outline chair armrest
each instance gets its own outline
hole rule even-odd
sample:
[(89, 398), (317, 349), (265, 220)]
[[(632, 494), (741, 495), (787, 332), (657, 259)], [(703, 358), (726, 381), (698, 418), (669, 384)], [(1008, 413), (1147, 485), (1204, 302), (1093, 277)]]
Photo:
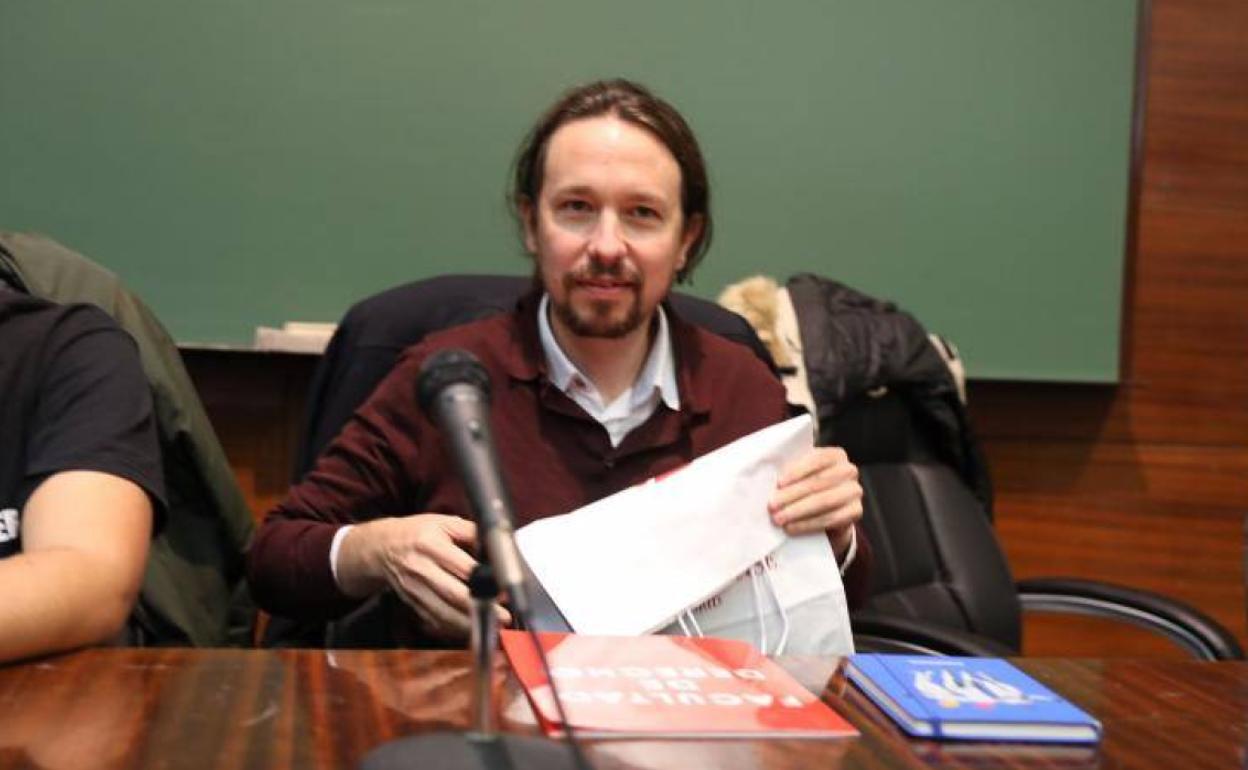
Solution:
[(1018, 655), (1018, 651), (992, 639), (966, 631), (929, 623), (925, 621), (862, 610), (850, 615), (856, 649), (861, 652), (885, 652), (942, 656), (953, 655), (984, 657), (1010, 657)]
[(1018, 581), (1017, 586), (1023, 610), (1088, 615), (1124, 621), (1150, 630), (1166, 637), (1191, 653), (1195, 657), (1206, 660), (1243, 660), (1244, 653), (1238, 641), (1224, 626), (1190, 605), (1147, 591), (1095, 581), (1062, 577), (1058, 578), (1036, 578)]

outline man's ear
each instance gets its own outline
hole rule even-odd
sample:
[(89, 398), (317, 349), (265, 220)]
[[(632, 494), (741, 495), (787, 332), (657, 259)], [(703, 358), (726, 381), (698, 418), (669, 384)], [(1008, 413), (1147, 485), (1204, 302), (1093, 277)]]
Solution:
[(681, 247), (679, 256), (676, 267), (677, 272), (683, 270), (687, 262), (688, 254), (693, 243), (696, 242), (702, 233), (704, 225), (704, 217), (700, 214), (695, 214), (688, 219), (681, 237)]
[(527, 198), (519, 198), (516, 204), (524, 235), (523, 239), (526, 250), (531, 254), (537, 255), (536, 225), (536, 212), (532, 201)]

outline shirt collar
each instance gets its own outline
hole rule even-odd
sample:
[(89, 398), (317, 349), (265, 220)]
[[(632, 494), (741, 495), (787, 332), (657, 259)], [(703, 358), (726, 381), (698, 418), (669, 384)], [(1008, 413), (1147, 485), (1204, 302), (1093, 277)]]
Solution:
[[(675, 412), (681, 407), (676, 375), (676, 368), (668, 322), (662, 306), (657, 306), (656, 311), (658, 327), (646, 359), (630, 391), (629, 407), (634, 409), (642, 406), (656, 390), (664, 403)], [(564, 393), (569, 393), (578, 379), (596, 393), (592, 381), (569, 359), (556, 340), (549, 319), (549, 294), (543, 293), (538, 307), (537, 318), (539, 337), (550, 381)]]

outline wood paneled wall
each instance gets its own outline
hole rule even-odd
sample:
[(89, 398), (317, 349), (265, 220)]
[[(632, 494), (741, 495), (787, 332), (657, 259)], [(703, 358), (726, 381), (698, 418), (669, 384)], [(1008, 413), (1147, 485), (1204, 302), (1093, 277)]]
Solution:
[[(1127, 277), (1123, 383), (1116, 387), (975, 381), (970, 390), (973, 415), (985, 445), (996, 483), (998, 528), (1017, 576), (1061, 574), (1109, 580), (1181, 597), (1245, 636), (1245, 598), (1242, 559), (1248, 499), (1248, 4), (1242, 0), (1154, 0), (1149, 31), (1142, 176)], [(265, 511), (285, 490), (313, 360), (301, 356), (188, 352), (188, 364), (255, 511)], [(1176, 650), (1144, 634), (1089, 620), (1030, 618), (1024, 648), (1029, 655), (1178, 655)]]
[(289, 487), (309, 385), (317, 362), (316, 357), (304, 355), (205, 350), (183, 350), (183, 358), (254, 515), (258, 520), (279, 501)]

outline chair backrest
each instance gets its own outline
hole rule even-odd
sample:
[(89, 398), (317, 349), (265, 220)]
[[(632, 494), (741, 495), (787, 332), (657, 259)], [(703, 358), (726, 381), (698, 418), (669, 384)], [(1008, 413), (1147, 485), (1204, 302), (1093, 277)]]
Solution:
[(977, 499), (952, 467), (936, 462), (870, 462), (860, 465), (860, 481), (864, 490), (864, 525), (873, 550), (874, 562), (868, 601), (862, 612), (921, 621), (985, 636), (1017, 652), (1021, 643), (1021, 607), (1013, 578), (990, 521)]
[(19, 290), (60, 303), (82, 302), (99, 306), (137, 341), (141, 362), (152, 391), (166, 484), (167, 510), (163, 528), (153, 541), (142, 587), (129, 627), (131, 641), (139, 644), (212, 646), (248, 643), (253, 613), (243, 574), (243, 555), (254, 529), (251, 513), (172, 339), (147, 307), (124, 287), (115, 275), (79, 254), (43, 236), (0, 232), (0, 273)]
[[(341, 321), (316, 371), (311, 389), (294, 471), (296, 480), (309, 470), (325, 446), (339, 433), (347, 420), (393, 366), (401, 352), (430, 333), (509, 310), (533, 284), (532, 277), (493, 275), (447, 275), (411, 282), (368, 297), (351, 307)], [(775, 367), (770, 355), (746, 320), (706, 300), (673, 291), (670, 304), (682, 318), (749, 347), (774, 371)]]

